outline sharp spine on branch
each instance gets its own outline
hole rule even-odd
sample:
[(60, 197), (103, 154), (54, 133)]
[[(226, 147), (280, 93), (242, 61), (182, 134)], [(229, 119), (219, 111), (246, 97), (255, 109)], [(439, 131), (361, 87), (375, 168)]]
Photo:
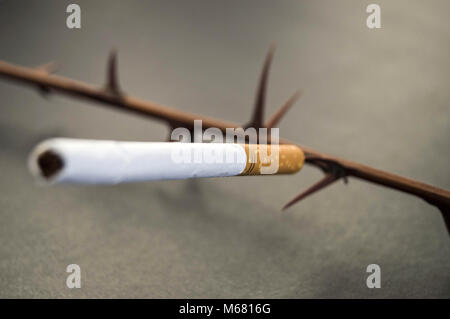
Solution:
[(119, 83), (118, 79), (117, 62), (117, 51), (113, 49), (110, 53), (108, 61), (107, 70), (107, 79), (106, 90), (111, 93), (118, 96), (121, 96), (122, 94)]
[(276, 126), (281, 119), (296, 101), (301, 97), (302, 91), (298, 89), (285, 103), (285, 104), (280, 107), (264, 125), (264, 127), (269, 128), (267, 129), (272, 128)]
[(258, 130), (259, 128), (263, 127), (263, 116), (264, 112), (266, 95), (267, 87), (267, 82), (270, 69), (271, 62), (275, 51), (275, 46), (272, 45), (269, 50), (266, 56), (262, 72), (261, 74), (255, 99), (255, 103), (254, 110), (250, 123), (245, 126), (248, 127), (253, 127)]
[(55, 72), (58, 68), (58, 64), (54, 62), (50, 62), (36, 67), (37, 70), (42, 72), (46, 74), (51, 74)]
[[(263, 123), (267, 86), (268, 77), (272, 60), (274, 55), (275, 47), (271, 46), (266, 56), (258, 86), (252, 118), (248, 125), (245, 126), (246, 128), (251, 127), (257, 129), (264, 127), (269, 129), (275, 127), (293, 104), (301, 97), (301, 91), (299, 90), (292, 95), (272, 116), (267, 122)], [(347, 183), (347, 175), (344, 168), (334, 161), (318, 158), (314, 159), (310, 157), (308, 160), (313, 161), (324, 171), (325, 177), (295, 197), (282, 208), (284, 210), (310, 195), (324, 188), (341, 178), (343, 178), (345, 183)]]

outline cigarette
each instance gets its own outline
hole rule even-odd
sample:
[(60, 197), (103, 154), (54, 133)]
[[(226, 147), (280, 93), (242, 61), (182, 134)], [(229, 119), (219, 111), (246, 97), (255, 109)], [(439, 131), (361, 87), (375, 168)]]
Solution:
[(93, 140), (62, 138), (54, 138), (42, 142), (36, 146), (30, 154), (28, 164), (30, 172), (38, 182), (46, 184), (66, 183), (71, 184), (114, 184), (146, 181), (248, 175), (281, 174), (291, 174), (300, 170), (304, 162), (304, 155), (301, 149), (294, 145), (245, 145), (226, 143), (139, 142), (132, 142), (101, 140)]

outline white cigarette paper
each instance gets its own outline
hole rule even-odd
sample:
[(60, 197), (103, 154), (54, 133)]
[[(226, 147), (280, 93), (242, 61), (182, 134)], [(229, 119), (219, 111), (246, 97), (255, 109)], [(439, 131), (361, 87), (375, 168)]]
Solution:
[(237, 144), (160, 142), (123, 142), (115, 141), (57, 138), (44, 141), (35, 147), (29, 158), (29, 167), (32, 174), (40, 181), (47, 183), (107, 184), (115, 184), (127, 182), (135, 182), (155, 180), (182, 179), (201, 177), (212, 177), (233, 176), (241, 174), (246, 166), (247, 156), (243, 147)]

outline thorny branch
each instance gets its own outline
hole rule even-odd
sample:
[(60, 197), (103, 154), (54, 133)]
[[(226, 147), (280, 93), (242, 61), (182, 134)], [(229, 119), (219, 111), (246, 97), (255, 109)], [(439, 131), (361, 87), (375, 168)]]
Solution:
[[(171, 129), (180, 126), (193, 130), (194, 120), (202, 120), (203, 129), (214, 127), (218, 128), (225, 133), (226, 128), (251, 127), (257, 129), (262, 127), (271, 128), (278, 124), (281, 118), (300, 96), (300, 91), (296, 92), (271, 118), (264, 123), (264, 113), (267, 82), (271, 62), (275, 49), (271, 47), (265, 61), (256, 95), (254, 112), (251, 121), (246, 125), (242, 125), (181, 111), (154, 103), (131, 97), (122, 92), (119, 85), (117, 69), (117, 57), (115, 51), (111, 53), (108, 61), (106, 87), (99, 88), (64, 77), (51, 75), (54, 70), (54, 64), (51, 63), (37, 68), (30, 68), (17, 66), (0, 60), (0, 76), (37, 87), (42, 93), (47, 94), (54, 92), (77, 97), (97, 102), (166, 122)], [(441, 212), (450, 235), (450, 191), (432, 186), (424, 183), (341, 158), (336, 157), (299, 145), (305, 153), (305, 162), (318, 168), (324, 172), (325, 177), (317, 183), (295, 197), (285, 205), (284, 209), (289, 207), (315, 192), (320, 190), (342, 178), (346, 182), (348, 177), (354, 177), (397, 190), (414, 195), (437, 207)], [(280, 139), (280, 143), (295, 144), (287, 140)]]

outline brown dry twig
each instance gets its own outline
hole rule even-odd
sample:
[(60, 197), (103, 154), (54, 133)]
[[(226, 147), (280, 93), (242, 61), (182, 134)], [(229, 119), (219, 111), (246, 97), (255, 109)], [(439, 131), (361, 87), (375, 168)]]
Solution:
[[(272, 128), (279, 122), (281, 118), (300, 96), (300, 92), (296, 92), (270, 119), (264, 122), (265, 97), (269, 70), (274, 51), (272, 46), (266, 58), (258, 87), (254, 111), (251, 121), (246, 125), (242, 125), (181, 111), (154, 103), (128, 96), (122, 92), (119, 86), (117, 71), (117, 60), (116, 53), (112, 52), (108, 60), (106, 88), (99, 88), (67, 78), (50, 74), (53, 69), (53, 64), (48, 64), (38, 68), (30, 68), (17, 66), (0, 60), (0, 75), (8, 79), (36, 86), (44, 94), (59, 93), (85, 99), (153, 118), (165, 122), (172, 128), (181, 126), (192, 130), (194, 126), (194, 120), (202, 120), (203, 130), (214, 126), (225, 132), (226, 128), (253, 127), (257, 129), (261, 127)], [(336, 157), (299, 145), (305, 153), (305, 163), (321, 169), (326, 176), (317, 183), (295, 197), (283, 207), (286, 208), (342, 178), (346, 182), (348, 177), (354, 177), (397, 190), (414, 195), (437, 207), (441, 212), (450, 234), (450, 191), (436, 187), (414, 180), (348, 160)], [(281, 143), (293, 143), (284, 139), (280, 139)]]

